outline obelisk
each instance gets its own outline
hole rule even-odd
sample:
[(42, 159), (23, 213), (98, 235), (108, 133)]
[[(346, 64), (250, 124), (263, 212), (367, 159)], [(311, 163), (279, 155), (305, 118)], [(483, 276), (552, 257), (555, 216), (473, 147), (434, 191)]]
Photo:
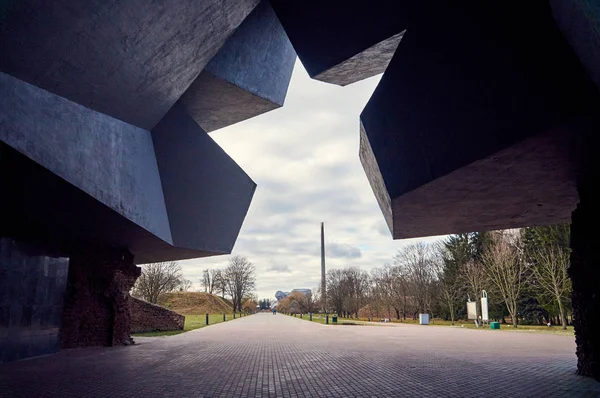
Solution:
[(327, 310), (326, 300), (327, 296), (326, 291), (326, 281), (325, 258), (325, 254), (324, 231), (324, 224), (325, 223), (321, 222), (321, 300), (323, 312)]

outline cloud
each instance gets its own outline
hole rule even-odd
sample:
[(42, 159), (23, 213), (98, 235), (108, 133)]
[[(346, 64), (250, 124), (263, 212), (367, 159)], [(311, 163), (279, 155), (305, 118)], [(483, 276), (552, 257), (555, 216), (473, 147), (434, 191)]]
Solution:
[(281, 272), (290, 272), (290, 269), (288, 265), (272, 265), (268, 270), (268, 271)]
[[(367, 271), (391, 261), (397, 249), (415, 241), (392, 240), (377, 202), (360, 163), (358, 155), (359, 137), (359, 116), (379, 81), (376, 77), (344, 87), (328, 84), (310, 79), (301, 64), (297, 61), (284, 107), (211, 133), (211, 137), (239, 164), (258, 185), (251, 205), (232, 254), (246, 256), (256, 267), (258, 297), (273, 297), (276, 290), (290, 291), (295, 288), (317, 288), (320, 280), (320, 223), (324, 221), (327, 246), (327, 269), (350, 266), (357, 266)], [(184, 273), (199, 288), (203, 269), (227, 266), (229, 255), (181, 261)]]
[(360, 248), (356, 246), (347, 244), (330, 243), (326, 245), (326, 254), (331, 257), (336, 258), (346, 258), (351, 259), (360, 258), (362, 254)]

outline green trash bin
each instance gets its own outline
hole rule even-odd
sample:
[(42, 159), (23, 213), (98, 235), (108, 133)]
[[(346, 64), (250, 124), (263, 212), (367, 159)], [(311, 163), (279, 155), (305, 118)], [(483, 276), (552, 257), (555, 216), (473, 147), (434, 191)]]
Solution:
[(490, 329), (500, 329), (500, 323), (498, 322), (490, 322)]
[(332, 321), (333, 323), (337, 323), (337, 319), (338, 319), (337, 315), (332, 315)]

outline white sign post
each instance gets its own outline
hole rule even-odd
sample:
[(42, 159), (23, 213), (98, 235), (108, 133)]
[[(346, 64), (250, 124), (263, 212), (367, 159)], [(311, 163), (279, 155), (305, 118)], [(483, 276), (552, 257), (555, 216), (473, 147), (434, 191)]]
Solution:
[(476, 302), (474, 301), (467, 301), (467, 309), (468, 319), (471, 320), (476, 320), (477, 318)]
[(482, 290), (481, 302), (482, 318), (482, 323), (489, 323), (488, 301), (487, 291), (483, 290)]

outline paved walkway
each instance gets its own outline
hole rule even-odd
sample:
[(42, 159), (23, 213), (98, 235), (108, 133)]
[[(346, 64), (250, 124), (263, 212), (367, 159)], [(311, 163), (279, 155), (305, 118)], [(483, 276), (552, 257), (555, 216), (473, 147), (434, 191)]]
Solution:
[(65, 350), (55, 355), (13, 363), (0, 365), (0, 397), (240, 397), (247, 396), (282, 397), (600, 397), (600, 383), (591, 379), (575, 376), (575, 347), (572, 337), (409, 325), (394, 328), (370, 326), (326, 326), (282, 315), (260, 314), (170, 337), (137, 339), (139, 346)]

